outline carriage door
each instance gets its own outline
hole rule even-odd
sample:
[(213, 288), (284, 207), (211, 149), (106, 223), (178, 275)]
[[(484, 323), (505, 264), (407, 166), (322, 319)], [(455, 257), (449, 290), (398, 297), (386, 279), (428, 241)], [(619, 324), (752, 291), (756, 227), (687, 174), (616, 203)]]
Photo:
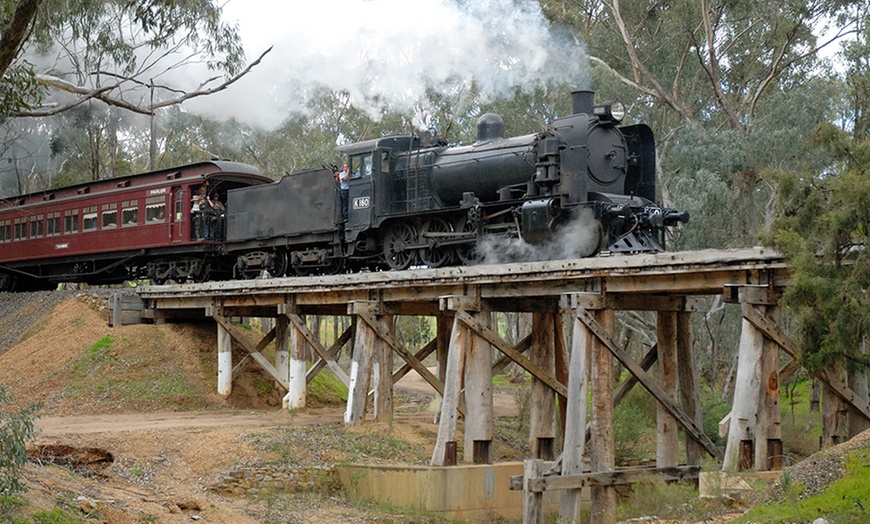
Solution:
[(171, 194), (170, 233), (170, 242), (180, 242), (186, 239), (186, 230), (185, 226), (186, 222), (184, 218), (184, 205), (185, 201), (183, 188), (179, 187), (173, 187)]

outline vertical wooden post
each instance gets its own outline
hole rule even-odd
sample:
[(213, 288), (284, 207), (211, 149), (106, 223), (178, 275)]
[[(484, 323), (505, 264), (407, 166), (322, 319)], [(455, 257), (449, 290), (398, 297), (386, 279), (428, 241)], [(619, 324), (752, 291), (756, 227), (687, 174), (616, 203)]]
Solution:
[[(703, 427), (703, 422), (698, 381), (693, 349), (693, 338), (691, 324), (691, 312), (677, 312), (677, 363), (679, 379), (680, 398), (682, 406), (688, 417), (692, 419), (698, 427)], [(700, 465), (706, 454), (705, 447), (687, 434), (685, 436), (687, 464), (692, 465)]]
[[(596, 338), (592, 343), (591, 374), (590, 380), (592, 393), (591, 410), (591, 470), (596, 473), (609, 472), (615, 470), (614, 426), (613, 422), (614, 410), (611, 388), (613, 381), (613, 358), (606, 345)], [(591, 519), (593, 523), (613, 523), (616, 507), (616, 491), (614, 486), (592, 486), (591, 491)], [(607, 333), (612, 333), (614, 322), (614, 312), (610, 310), (599, 310), (595, 314), (597, 321)]]
[[(453, 320), (446, 312), (443, 312), (436, 316), (436, 351), (437, 371), (436, 376), (444, 383), (446, 375), (447, 360), (448, 356)], [(440, 414), (443, 399), (441, 395), (436, 391), (433, 408), (436, 412), (434, 423), (438, 423), (438, 418)]]
[[(845, 441), (848, 435), (846, 420), (846, 415), (849, 406), (835, 394), (834, 390), (825, 384), (822, 384), (822, 448), (828, 448)], [(847, 383), (847, 374), (841, 363), (837, 363), (829, 367), (828, 375), (831, 380), (841, 383)]]
[(454, 318), (446, 366), (444, 386), (444, 396), (441, 411), (438, 434), (430, 463), (433, 466), (442, 466), (447, 465), (446, 454), (448, 443), (455, 441), (455, 436), (461, 387), (461, 379), (464, 366), (465, 350), (467, 343), (467, 329), (458, 318)]
[[(773, 341), (765, 338), (763, 344), (761, 359), (761, 376), (762, 382), (759, 394), (760, 396), (758, 410), (758, 430), (755, 435), (754, 464), (755, 469), (765, 471), (782, 468), (782, 454), (781, 421), (779, 398), (779, 348)], [(765, 314), (773, 321), (779, 323), (779, 308), (774, 305), (766, 307)]]
[[(761, 384), (761, 360), (763, 348), (763, 335), (743, 316), (738, 353), (738, 362), (735, 380), (735, 389), (725, 454), (722, 470), (733, 472), (741, 470), (741, 449), (745, 450), (753, 445), (755, 435), (757, 431), (756, 422)], [(750, 304), (742, 303), (742, 308), (754, 307)]]
[[(588, 377), (590, 365), (591, 349), (593, 336), (582, 322), (575, 317), (573, 321), (572, 346), (569, 363), (567, 411), (561, 474), (562, 476), (581, 474), (583, 470), (583, 459), (585, 447), (588, 392)], [(563, 490), (560, 494), (560, 522), (577, 522), (579, 518), (581, 494), (581, 489)]]
[[(554, 460), (554, 445), (556, 433), (555, 406), (555, 394), (545, 383), (536, 378), (532, 378), (530, 406), (530, 443), (531, 453), (533, 457), (545, 460)], [(532, 317), (532, 344), (530, 350), (530, 359), (548, 373), (552, 375), (555, 371), (555, 357), (553, 316), (547, 313), (533, 312)]]
[[(553, 313), (555, 362), (555, 377), (558, 382), (568, 385), (569, 380), (569, 366), (564, 329), (563, 316), (561, 312)], [(558, 427), (561, 432), (561, 436), (564, 443), (567, 419), (567, 399), (562, 400), (561, 397), (557, 397), (559, 418), (558, 423)]]
[(354, 341), (353, 356), (351, 364), (350, 382), (347, 405), (344, 419), (345, 425), (353, 425), (363, 420), (365, 415), (366, 401), (369, 387), (372, 363), (372, 355), (377, 337), (375, 331), (364, 321), (357, 319), (356, 324), (356, 335)]
[(225, 397), (230, 395), (232, 391), (232, 341), (230, 333), (221, 323), (217, 323), (218, 362), (217, 390), (219, 394)]
[[(305, 407), (307, 399), (306, 362), (305, 358), (307, 342), (302, 332), (293, 324), (289, 329), (289, 350), (290, 356), (288, 368), (288, 393), (283, 400), (283, 408), (290, 410), (301, 409)], [(306, 318), (302, 315), (298, 315), (299, 321), (304, 322)]]
[(533, 478), (539, 478), (543, 476), (543, 461), (540, 459), (524, 459), (523, 480), (523, 524), (544, 524), (545, 520), (545, 513), (543, 501), (543, 492), (533, 492), (528, 489), (528, 479)]
[[(850, 389), (856, 393), (857, 397), (854, 402), (859, 402), (866, 406), (868, 403), (868, 379), (866, 370), (855, 369), (849, 373), (848, 382)], [(870, 421), (859, 411), (850, 407), (847, 417), (848, 437), (851, 438), (861, 433), (870, 427)], [(859, 345), (859, 353), (866, 356), (868, 343), (866, 339)]]
[(289, 339), (289, 319), (283, 315), (279, 315), (275, 320), (275, 343), (276, 347), (275, 356), (275, 367), (278, 372), (281, 379), (284, 383), (289, 383), (290, 378), (289, 365)]
[(111, 308), (112, 312), (110, 326), (113, 327), (122, 326), (122, 308), (123, 310), (122, 295), (119, 293), (114, 293), (112, 296)]
[[(677, 399), (677, 315), (675, 311), (657, 311), (658, 383), (671, 399)], [(678, 429), (675, 419), (661, 403), (657, 403), (657, 430), (656, 467), (676, 467), (679, 447)]]
[[(392, 380), (393, 358), (392, 348), (378, 336), (375, 340), (374, 354), (375, 364), (373, 368), (374, 388), (374, 413), (375, 421), (387, 423), (393, 422), (393, 385)], [(378, 318), (388, 330), (389, 334), (393, 332), (393, 316), (379, 316)]]
[[(490, 454), (493, 432), (492, 352), (491, 345), (483, 339), (474, 335), (469, 331), (469, 342), (466, 348), (465, 367), (464, 373), (466, 414), (465, 421), (465, 444), (464, 463), (491, 463)], [(491, 314), (487, 311), (470, 314), (477, 317), (482, 325), (489, 326), (491, 321)]]

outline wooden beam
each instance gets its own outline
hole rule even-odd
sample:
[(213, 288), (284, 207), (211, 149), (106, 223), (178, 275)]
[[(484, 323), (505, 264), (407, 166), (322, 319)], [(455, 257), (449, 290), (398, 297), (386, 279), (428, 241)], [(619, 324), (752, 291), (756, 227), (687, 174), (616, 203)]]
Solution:
[(464, 366), (466, 342), (468, 338), (468, 328), (454, 316), (445, 368), (445, 377), (443, 399), (437, 437), (430, 462), (430, 466), (443, 466), (455, 464), (455, 442), (461, 390), (461, 377)]
[[(414, 354), (414, 357), (421, 362), (437, 348), (437, 338), (431, 340)], [(392, 384), (395, 384), (414, 368), (410, 364), (406, 363), (392, 374)], [(374, 394), (373, 390), (368, 392), (368, 400), (373, 400)]]
[(525, 490), (536, 493), (555, 490), (579, 489), (590, 486), (607, 486), (626, 485), (657, 480), (664, 480), (668, 482), (699, 478), (700, 472), (700, 465), (689, 465), (658, 468), (642, 468), (618, 469), (610, 472), (569, 475), (544, 475), (535, 477), (511, 476), (509, 484), (511, 490)]
[(308, 371), (306, 375), (306, 383), (310, 383), (316, 374), (325, 367), (326, 367), (329, 360), (335, 360), (336, 356), (347, 342), (351, 340), (356, 326), (352, 323), (346, 328), (339, 337), (330, 347), (327, 351), (328, 360), (318, 355), (318, 359)]
[(567, 399), (567, 390), (566, 386), (558, 382), (555, 377), (548, 373), (529, 359), (517, 351), (509, 344), (502, 339), (490, 328), (481, 324), (465, 311), (458, 310), (455, 317), (465, 324), (479, 336), (487, 341), (518, 364), (544, 383), (564, 399)]
[(214, 318), (226, 331), (251, 357), (256, 362), (281, 385), (286, 389), (290, 386), (282, 379), (281, 375), (277, 370), (260, 351), (270, 342), (269, 335), (274, 339), (274, 329), (270, 333), (255, 346), (251, 347), (246, 340), (247, 331), (231, 323), (225, 317), (215, 314)]
[(411, 353), (395, 340), (391, 333), (387, 332), (379, 322), (369, 314), (361, 313), (356, 316), (366, 322), (377, 335), (383, 340), (411, 366), (425, 380), (440, 394), (443, 396), (444, 392), (444, 384), (436, 377), (417, 359)]
[(329, 352), (323, 347), (318, 338), (311, 331), (299, 315), (290, 313), (285, 315), (297, 330), (302, 334), (306, 341), (326, 364), (336, 377), (348, 388), (350, 384), (349, 377), (334, 359), (334, 355), (331, 356)]
[[(799, 361), (800, 355), (800, 347), (780, 330), (779, 326), (761, 313), (756, 306), (748, 305), (743, 310), (744, 317), (766, 336), (774, 342), (794, 359)], [(814, 371), (809, 370), (812, 375), (829, 387), (839, 397), (870, 420), (870, 408), (857, 393), (850, 389), (845, 381), (839, 378), (834, 379), (823, 369)]]
[(721, 461), (724, 453), (707, 437), (702, 428), (698, 427), (656, 383), (649, 376), (630, 356), (627, 352), (617, 345), (592, 316), (584, 309), (578, 309), (576, 315), (608, 349), (638, 380), (653, 396), (656, 400), (660, 402), (692, 437), (702, 444), (709, 454)]
[[(492, 371), (493, 376), (500, 374), (514, 360), (506, 354), (504, 354), (493, 364)], [(522, 354), (530, 348), (532, 343), (532, 337), (530, 333), (514, 346), (514, 350), (518, 353)]]

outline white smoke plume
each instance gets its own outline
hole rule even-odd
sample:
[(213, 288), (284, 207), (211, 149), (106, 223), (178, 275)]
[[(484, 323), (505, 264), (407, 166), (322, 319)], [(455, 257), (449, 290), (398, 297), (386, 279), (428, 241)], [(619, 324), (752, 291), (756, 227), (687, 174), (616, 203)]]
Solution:
[(597, 253), (601, 239), (601, 223), (595, 219), (592, 209), (585, 208), (580, 211), (575, 218), (558, 229), (553, 236), (551, 240), (541, 245), (529, 243), (520, 238), (509, 239), (489, 237), (484, 239), (478, 251), (482, 263), (489, 264), (496, 264), (518, 262), (526, 262), (580, 258), (591, 256)]
[(446, 91), (475, 82), (484, 97), (508, 96), (516, 89), (531, 89), (556, 80), (576, 88), (588, 88), (588, 65), (584, 49), (568, 31), (550, 26), (536, 0), (431, 0), (423, 3), (404, 0), (322, 0), (314, 3), (282, 0), (230, 0), (224, 7), (224, 20), (238, 23), (249, 61), (269, 47), (274, 47), (261, 64), (229, 90), (184, 104), (191, 110), (220, 118), (234, 118), (249, 124), (273, 129), (292, 112), (303, 111), (307, 96), (319, 87), (349, 92), (354, 105), (374, 116), (384, 105), (398, 111), (414, 108), (429, 87)]

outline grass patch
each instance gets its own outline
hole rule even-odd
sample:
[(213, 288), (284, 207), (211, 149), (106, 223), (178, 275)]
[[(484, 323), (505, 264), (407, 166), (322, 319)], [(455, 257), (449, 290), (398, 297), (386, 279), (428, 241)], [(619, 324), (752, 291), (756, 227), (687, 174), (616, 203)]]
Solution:
[(32, 522), (35, 524), (75, 524), (84, 523), (85, 520), (63, 509), (55, 507), (51, 511), (41, 510), (36, 512), (32, 515), (31, 520), (20, 520), (22, 524), (26, 522)]
[(423, 447), (394, 437), (386, 433), (367, 433), (350, 430), (339, 424), (321, 425), (288, 428), (277, 431), (251, 435), (247, 438), (254, 447), (278, 456), (277, 462), (290, 467), (309, 467), (313, 464), (319, 465), (338, 463), (376, 463), (427, 464), (432, 453)]
[(182, 370), (174, 367), (168, 370), (135, 360), (124, 360), (117, 355), (128, 353), (116, 346), (123, 346), (131, 350), (133, 342), (128, 339), (117, 340), (113, 337), (106, 336), (94, 343), (75, 360), (71, 364), (70, 380), (64, 390), (65, 394), (75, 398), (91, 398), (115, 402), (144, 400), (148, 401), (163, 400), (172, 405), (181, 406), (189, 406), (191, 399), (196, 396), (196, 392), (187, 380)]
[(617, 505), (617, 521), (634, 518), (649, 517), (655, 517), (659, 519), (675, 519), (696, 522), (701, 513), (697, 491), (693, 484), (682, 482), (668, 483), (661, 479), (651, 476), (646, 481), (631, 485), (626, 493), (621, 493)]
[(317, 374), (307, 386), (306, 392), (308, 404), (312, 407), (335, 406), (340, 406), (346, 404), (349, 392), (346, 386), (328, 369), (323, 369)]
[(797, 522), (810, 522), (822, 515), (828, 522), (841, 523), (862, 523), (867, 521), (867, 511), (863, 506), (870, 498), (870, 469), (866, 466), (870, 458), (870, 450), (863, 449), (854, 453), (846, 459), (844, 476), (830, 485), (826, 491), (818, 495), (801, 499), (799, 486), (786, 490), (782, 500), (755, 508), (734, 522), (757, 522), (774, 523)]

